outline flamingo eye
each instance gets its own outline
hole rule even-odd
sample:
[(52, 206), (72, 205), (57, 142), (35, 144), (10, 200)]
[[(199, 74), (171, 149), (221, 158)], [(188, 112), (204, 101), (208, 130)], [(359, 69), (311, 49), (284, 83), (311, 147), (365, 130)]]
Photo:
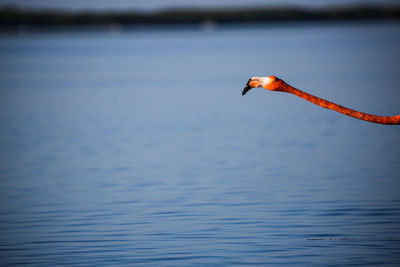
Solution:
[(274, 76), (269, 76), (267, 77), (268, 81), (267, 83), (273, 83), (276, 79), (276, 77)]

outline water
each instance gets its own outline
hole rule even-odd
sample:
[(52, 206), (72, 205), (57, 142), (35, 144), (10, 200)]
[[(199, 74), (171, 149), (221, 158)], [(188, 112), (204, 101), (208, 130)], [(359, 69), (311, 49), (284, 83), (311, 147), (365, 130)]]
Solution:
[(196, 28), (156, 29), (129, 31), (116, 33), (102, 32), (29, 33), (25, 35), (2, 34), (0, 41), (0, 249), (1, 265), (23, 264), (34, 265), (99, 265), (182, 266), (274, 264), (307, 266), (376, 265), (400, 265), (400, 127), (384, 126), (356, 120), (316, 106), (291, 95), (257, 89), (241, 97), (241, 91), (249, 76), (277, 75), (294, 86), (343, 105), (375, 114), (392, 115), (399, 113), (400, 57), (400, 24), (376, 24), (342, 24), (324, 25), (229, 27), (206, 31)]

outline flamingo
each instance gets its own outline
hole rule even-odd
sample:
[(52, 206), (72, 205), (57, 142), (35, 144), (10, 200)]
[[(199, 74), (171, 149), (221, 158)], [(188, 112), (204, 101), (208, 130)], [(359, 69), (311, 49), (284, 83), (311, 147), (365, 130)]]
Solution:
[(249, 79), (245, 87), (242, 92), (242, 95), (244, 95), (253, 88), (261, 87), (268, 90), (273, 91), (277, 91), (290, 93), (309, 101), (324, 108), (330, 109), (355, 118), (362, 120), (368, 121), (373, 123), (393, 125), (400, 125), (400, 115), (392, 116), (381, 116), (369, 114), (351, 109), (334, 103), (326, 100), (307, 93), (293, 87), (282, 80), (274, 76), (269, 76), (267, 77), (253, 77)]

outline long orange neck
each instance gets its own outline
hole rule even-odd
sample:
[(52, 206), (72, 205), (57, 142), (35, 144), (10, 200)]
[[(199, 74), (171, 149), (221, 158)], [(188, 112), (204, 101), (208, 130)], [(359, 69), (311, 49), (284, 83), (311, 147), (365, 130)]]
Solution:
[(326, 100), (312, 95), (295, 88), (291, 86), (280, 80), (279, 83), (279, 91), (287, 92), (295, 95), (313, 103), (320, 106), (324, 108), (330, 109), (355, 118), (375, 123), (383, 124), (400, 125), (400, 115), (394, 116), (381, 116), (369, 114), (347, 108)]

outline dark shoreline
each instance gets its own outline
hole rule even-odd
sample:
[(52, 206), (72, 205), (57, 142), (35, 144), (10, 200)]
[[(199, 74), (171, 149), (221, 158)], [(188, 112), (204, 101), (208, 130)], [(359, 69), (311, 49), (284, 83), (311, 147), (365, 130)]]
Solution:
[(400, 20), (400, 5), (393, 6), (355, 6), (330, 8), (310, 9), (287, 7), (235, 9), (190, 9), (168, 10), (156, 12), (139, 12), (135, 11), (117, 12), (72, 12), (52, 10), (29, 10), (17, 9), (13, 7), (5, 7), (0, 10), (0, 30), (24, 27), (90, 27), (103, 26), (118, 27), (118, 25), (126, 27), (169, 25), (201, 24), (205, 26), (215, 24), (265, 23), (298, 22), (362, 21), (389, 21)]

